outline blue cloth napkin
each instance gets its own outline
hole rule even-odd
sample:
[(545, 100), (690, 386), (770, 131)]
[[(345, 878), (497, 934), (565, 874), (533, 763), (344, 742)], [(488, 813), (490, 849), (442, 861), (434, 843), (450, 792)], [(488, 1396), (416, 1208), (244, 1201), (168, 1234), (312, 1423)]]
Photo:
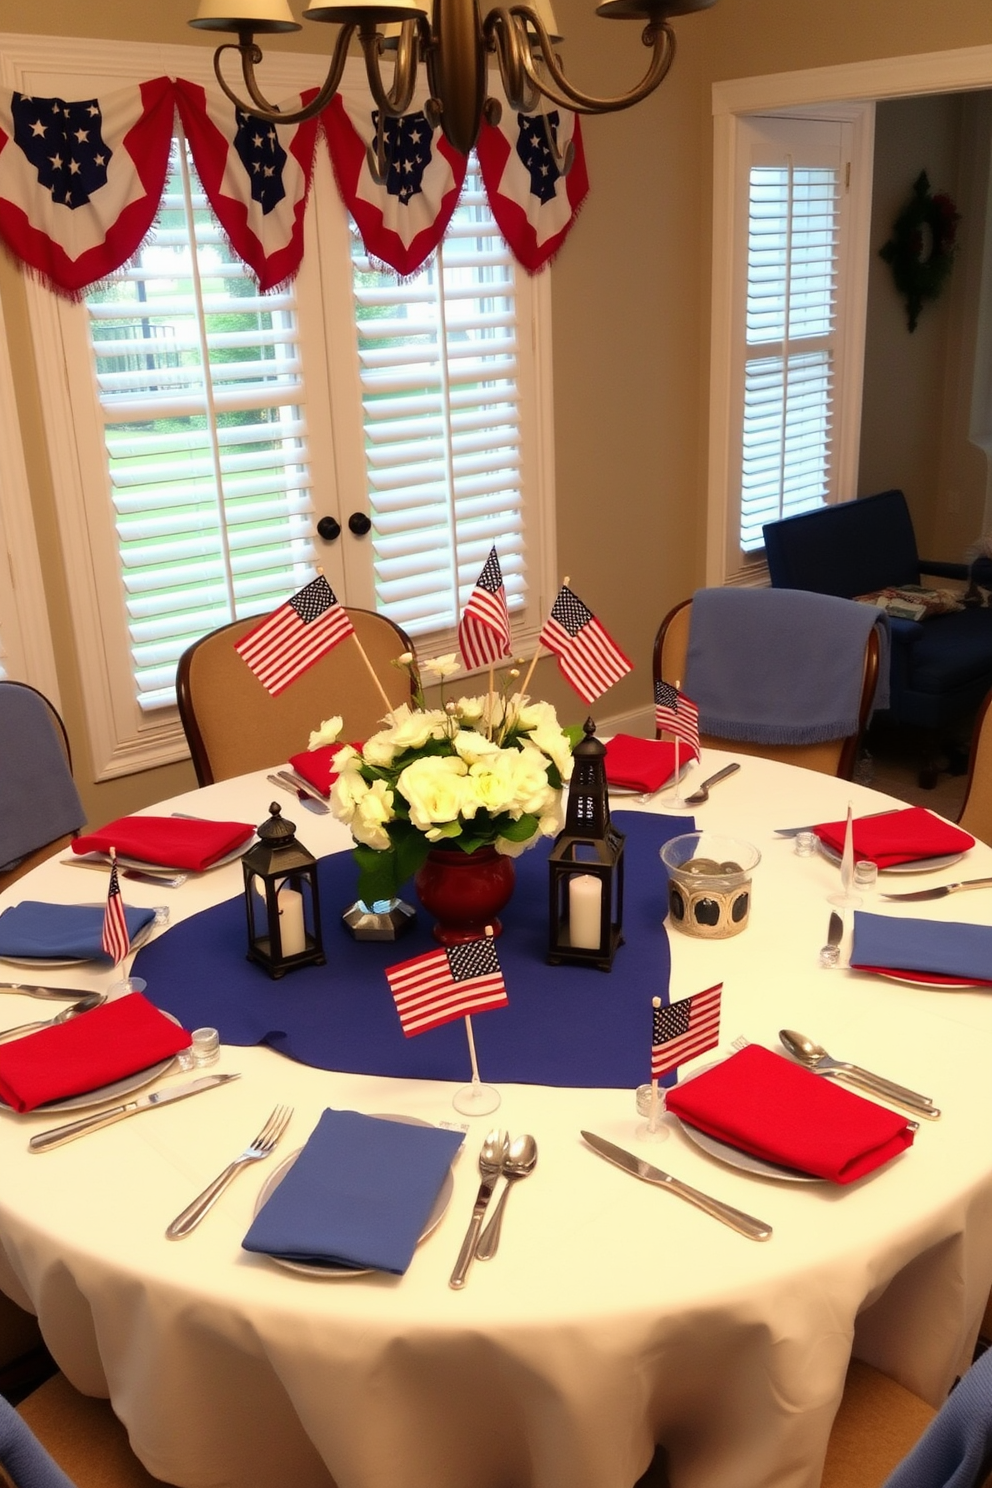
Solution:
[(875, 967), (900, 971), (930, 973), (969, 980), (992, 981), (992, 927), (967, 923), (900, 918), (855, 911), (851, 967)]
[(242, 1243), (245, 1249), (288, 1260), (370, 1268), (402, 1275), (407, 1269), (438, 1193), (463, 1138), (461, 1133), (367, 1116), (357, 1112), (326, 1109), (300, 1155), (254, 1221)]
[(698, 705), (700, 730), (723, 739), (772, 744), (802, 745), (849, 737), (858, 729), (865, 648), (873, 626), (879, 627), (879, 674), (873, 707), (886, 708), (889, 700), (889, 618), (877, 608), (834, 596), (788, 589), (740, 589), (731, 587), (699, 590), (694, 594), (683, 692)]
[[(0, 957), (52, 959), (111, 960), (102, 949), (104, 905), (68, 905), (28, 900), (10, 907), (0, 915)], [(126, 907), (125, 913), (129, 936), (132, 941), (155, 917), (155, 909)]]
[(992, 1354), (991, 1350), (983, 1354), (964, 1375), (914, 1448), (886, 1480), (884, 1488), (973, 1488), (985, 1482), (992, 1460)]

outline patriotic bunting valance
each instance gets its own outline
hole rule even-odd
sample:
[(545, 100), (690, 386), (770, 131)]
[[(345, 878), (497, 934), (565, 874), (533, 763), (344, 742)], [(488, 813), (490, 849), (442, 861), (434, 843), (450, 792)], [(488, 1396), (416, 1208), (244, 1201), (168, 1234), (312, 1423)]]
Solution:
[[(293, 278), (303, 258), (305, 215), (319, 133), (322, 127), (336, 181), (370, 256), (405, 277), (415, 272), (439, 246), (458, 201), (468, 162), (427, 121), (419, 95), (403, 118), (386, 121), (386, 180), (379, 185), (369, 171), (367, 146), (375, 140), (379, 116), (365, 87), (345, 83), (319, 118), (297, 125), (269, 125), (240, 111), (220, 93), (182, 79), (160, 78), (93, 98), (70, 100), (0, 90), (0, 235), (7, 247), (53, 290), (74, 299), (130, 261), (153, 230), (167, 175), (176, 109), (209, 204), (230, 242), (265, 292)], [(518, 114), (506, 105), (500, 126), (485, 124), (477, 147), (481, 172), (495, 220), (518, 261), (532, 274), (544, 267), (560, 249), (588, 190), (579, 119), (560, 109), (543, 118)], [(576, 157), (567, 177), (557, 167), (570, 140)], [(287, 111), (311, 100), (316, 89), (284, 102)]]

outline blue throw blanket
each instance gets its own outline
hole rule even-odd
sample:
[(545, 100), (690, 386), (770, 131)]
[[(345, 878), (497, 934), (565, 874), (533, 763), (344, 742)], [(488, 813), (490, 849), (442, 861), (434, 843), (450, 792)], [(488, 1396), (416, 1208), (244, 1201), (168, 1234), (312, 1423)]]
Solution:
[(32, 851), (78, 829), (86, 818), (51, 716), (43, 699), (31, 689), (14, 684), (0, 684), (0, 871), (12, 866)]
[(0, 1396), (0, 1464), (18, 1488), (74, 1488), (72, 1482), (57, 1465), (23, 1420), (4, 1398)]
[(917, 1444), (886, 1481), (884, 1488), (980, 1488), (992, 1462), (992, 1350), (979, 1358), (963, 1377)]
[(873, 625), (878, 627), (880, 648), (879, 678), (873, 706), (888, 707), (889, 631), (887, 616), (876, 607), (801, 590), (716, 588), (697, 591), (693, 598), (684, 692), (698, 705), (701, 731), (723, 739), (768, 744), (805, 745), (849, 737), (858, 731), (865, 648)]

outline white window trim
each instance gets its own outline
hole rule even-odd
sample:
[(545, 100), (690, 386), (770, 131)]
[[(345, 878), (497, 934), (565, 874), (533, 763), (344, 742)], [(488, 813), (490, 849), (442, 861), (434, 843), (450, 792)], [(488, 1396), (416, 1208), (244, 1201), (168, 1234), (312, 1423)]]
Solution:
[(5, 432), (0, 444), (0, 632), (3, 638), (3, 668), (9, 679), (29, 683), (45, 694), (56, 708), (61, 710), (59, 688), (35, 529), (3, 308), (0, 303), (0, 426)]
[[(119, 574), (99, 571), (109, 559), (94, 550), (86, 514), (85, 487), (75, 445), (59, 435), (72, 421), (69, 387), (70, 368), (65, 367), (59, 323), (59, 298), (26, 274), (25, 285), (63, 547), (68, 594), (96, 782), (188, 758), (188, 749), (176, 709), (161, 710), (161, 717), (140, 718), (127, 678), (114, 678), (108, 659), (104, 625), (124, 626), (123, 616), (115, 621), (112, 604), (101, 605), (101, 591), (118, 596)], [(93, 90), (160, 75), (181, 76), (210, 86), (213, 80), (212, 51), (205, 47), (160, 46), (7, 34), (0, 36), (0, 84), (36, 95), (62, 91), (61, 78), (78, 75)], [(514, 644), (525, 654), (536, 649), (539, 627), (556, 591), (553, 430), (551, 418), (539, 420), (533, 459), (537, 490), (528, 515), (540, 523), (543, 561), (528, 568), (533, 623), (515, 633)], [(319, 81), (326, 70), (326, 57), (297, 53), (278, 54), (275, 49), (266, 55), (262, 82), (270, 97), (283, 98)], [(537, 297), (534, 387), (521, 393), (536, 395), (539, 407), (552, 410), (551, 289), (547, 273), (530, 281), (529, 292)], [(339, 493), (357, 493), (349, 512), (366, 505), (364, 470), (339, 469)], [(430, 651), (454, 650), (455, 631), (431, 638)], [(330, 374), (358, 380), (357, 367)], [(76, 556), (88, 553), (91, 561), (81, 563)], [(349, 603), (363, 603), (349, 593)]]
[[(714, 118), (713, 256), (706, 567), (707, 585), (766, 583), (767, 575), (763, 563), (733, 570), (727, 559), (732, 397), (729, 369), (732, 329), (733, 289), (730, 256), (737, 207), (734, 190), (741, 115), (772, 111), (793, 112), (836, 105), (838, 100), (863, 101), (853, 105), (870, 110), (872, 103), (884, 99), (962, 91), (992, 87), (992, 46), (980, 46), (731, 80), (712, 85), (712, 110)], [(867, 170), (851, 172), (860, 177), (870, 206), (873, 121), (866, 125)], [(862, 317), (856, 375), (845, 380), (857, 382), (857, 400), (860, 407), (864, 328)], [(850, 489), (854, 494), (857, 462), (855, 444)], [(867, 281), (868, 254), (866, 245), (860, 272)], [(853, 343), (849, 349), (848, 370), (856, 354)], [(853, 435), (856, 441), (858, 420), (853, 421)]]

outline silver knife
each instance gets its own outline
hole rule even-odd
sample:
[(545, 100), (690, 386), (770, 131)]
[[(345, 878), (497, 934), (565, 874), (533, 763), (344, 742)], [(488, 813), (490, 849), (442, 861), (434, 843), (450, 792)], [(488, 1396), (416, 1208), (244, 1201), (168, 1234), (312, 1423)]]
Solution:
[[(188, 872), (153, 868), (141, 869), (119, 866), (119, 876), (135, 881), (142, 882), (165, 888), (179, 888), (187, 881)], [(109, 875), (111, 865), (109, 860), (105, 861), (87, 860), (80, 857), (68, 857), (59, 860), (62, 865), (97, 870)]]
[(329, 810), (328, 803), (320, 792), (301, 776), (292, 770), (282, 770), (274, 772), (290, 784), (300, 793), (310, 798), (326, 811)]
[(705, 1194), (637, 1157), (597, 1134), (582, 1130), (580, 1134), (587, 1144), (600, 1156), (641, 1180), (667, 1189), (748, 1238), (758, 1241), (769, 1240), (773, 1232), (771, 1227), (762, 1221)]
[(329, 809), (327, 805), (317, 801), (287, 781), (269, 773), (266, 778), (269, 783), (290, 794), (303, 806), (316, 814), (326, 814)]
[(203, 1076), (186, 1085), (157, 1092), (64, 1125), (49, 1129), (32, 1137), (28, 1143), (29, 1151), (45, 1152), (88, 1133), (136, 1114), (180, 1100), (239, 1078), (239, 1072)]
[(94, 989), (85, 989), (62, 987), (55, 987), (4, 982), (0, 982), (0, 991), (9, 991), (38, 998), (73, 1001), (86, 996)]
[[(815, 831), (817, 824), (773, 829), (775, 835), (792, 839), (802, 833)], [(856, 817), (854, 822), (876, 819), (883, 816), (894, 814), (906, 808), (900, 807), (898, 808), (889, 808), (882, 812)]]
[(449, 1279), (449, 1287), (458, 1290), (464, 1287), (470, 1265), (474, 1256), (485, 1213), (495, 1187), (502, 1173), (501, 1167), (496, 1167), (492, 1174), (484, 1177), (480, 1185), (469, 1225), (453, 1271)]
[(992, 876), (973, 880), (967, 880), (912, 892), (894, 893), (884, 893), (880, 897), (890, 900), (909, 902), (919, 902), (939, 899), (953, 893), (966, 890), (992, 886)]

